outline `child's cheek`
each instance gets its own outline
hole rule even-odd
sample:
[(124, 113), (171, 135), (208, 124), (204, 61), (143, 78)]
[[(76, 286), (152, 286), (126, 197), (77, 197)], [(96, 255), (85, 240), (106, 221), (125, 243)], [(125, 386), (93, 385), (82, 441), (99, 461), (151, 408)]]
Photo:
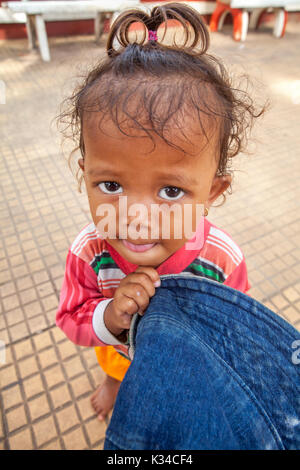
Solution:
[(107, 208), (104, 204), (98, 207), (97, 212), (93, 215), (93, 220), (98, 232), (103, 239), (109, 238), (112, 239), (116, 239), (117, 237), (118, 229), (117, 220), (114, 212), (108, 204)]
[(178, 211), (171, 214), (170, 227), (170, 240), (180, 240), (187, 241), (191, 239), (195, 234), (196, 230), (199, 229), (201, 221), (203, 221), (203, 214), (204, 208), (203, 204), (197, 204), (188, 203), (180, 205)]

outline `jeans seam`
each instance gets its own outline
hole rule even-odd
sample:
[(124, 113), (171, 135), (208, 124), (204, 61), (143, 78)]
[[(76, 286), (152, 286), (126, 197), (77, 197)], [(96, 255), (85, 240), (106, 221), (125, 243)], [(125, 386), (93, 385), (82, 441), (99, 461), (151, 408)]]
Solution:
[[(237, 300), (241, 300), (243, 303), (243, 293), (229, 286), (225, 286), (221, 283), (204, 278), (200, 278), (197, 276), (184, 276), (181, 274), (174, 275), (165, 275), (161, 276), (161, 279), (170, 279), (179, 280), (183, 278), (185, 279), (188, 278), (194, 282), (198, 282), (200, 284), (210, 283), (214, 285), (218, 285), (223, 291), (229, 289), (233, 290)], [(266, 307), (265, 308), (271, 313), (272, 317), (276, 316), (273, 318), (271, 323), (266, 323), (271, 327), (278, 326), (278, 322), (281, 328), (282, 326), (286, 333), (292, 336), (290, 330), (286, 326), (286, 322), (281, 317), (277, 315), (272, 311)], [(230, 300), (227, 299), (215, 292), (212, 294), (206, 290), (204, 293), (210, 297), (214, 296), (218, 298), (227, 303), (236, 305), (241, 309), (245, 310), (247, 309), (236, 302), (234, 303)], [(259, 307), (260, 306), (255, 305), (255, 310), (257, 310), (260, 314), (265, 316), (263, 312)], [(186, 300), (185, 298), (180, 296), (180, 292), (176, 291), (176, 296), (182, 298), (180, 299)], [(252, 310), (253, 315), (257, 318), (258, 317), (257, 313)], [(170, 290), (170, 287), (165, 286), (164, 287), (162, 283), (162, 288)], [(195, 291), (201, 294), (202, 292), (195, 289)], [(255, 301), (255, 299), (250, 298), (250, 301)], [(288, 326), (293, 329), (295, 328), (291, 325)], [(266, 318), (263, 319), (266, 321)]]

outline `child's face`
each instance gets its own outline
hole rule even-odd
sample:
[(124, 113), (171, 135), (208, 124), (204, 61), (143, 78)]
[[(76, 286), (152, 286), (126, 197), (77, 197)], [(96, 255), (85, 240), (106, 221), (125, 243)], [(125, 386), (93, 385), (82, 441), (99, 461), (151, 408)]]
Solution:
[[(215, 147), (215, 140), (212, 136), (207, 146), (202, 136), (195, 136), (193, 132), (185, 132), (192, 143), (188, 144), (178, 140), (178, 132), (174, 131), (174, 135), (167, 138), (193, 154), (186, 155), (164, 142), (157, 136), (153, 135), (155, 148), (149, 138), (141, 135), (136, 129), (131, 131), (135, 137), (123, 135), (112, 122), (107, 122), (99, 127), (99, 121), (94, 114), (93, 118), (84, 123), (83, 134), (85, 149), (85, 157), (78, 162), (83, 171), (92, 217), (96, 226), (108, 214), (97, 215), (97, 208), (103, 204), (110, 204), (116, 211), (116, 238), (108, 237), (107, 240), (116, 251), (131, 263), (144, 266), (157, 267), (191, 238), (192, 234), (186, 237), (186, 230), (182, 227), (182, 236), (179, 240), (174, 233), (172, 210), (171, 215), (170, 235), (167, 239), (162, 233), (161, 218), (158, 229), (159, 237), (151, 238), (151, 207), (163, 204), (170, 208), (175, 204), (182, 206), (188, 203), (192, 209), (194, 223), (192, 230), (196, 230), (196, 204), (203, 204), (208, 208), (217, 197), (224, 192), (230, 183), (230, 177), (215, 177), (218, 164)], [(136, 228), (143, 231), (143, 238), (131, 238), (129, 232), (125, 240), (119, 232), (119, 196), (126, 196), (128, 211), (132, 204), (140, 203), (146, 209)], [(134, 215), (128, 216), (126, 223), (127, 227), (143, 213), (138, 212)], [(177, 219), (177, 224), (184, 223), (184, 217)], [(191, 119), (187, 128), (193, 129), (193, 120)]]

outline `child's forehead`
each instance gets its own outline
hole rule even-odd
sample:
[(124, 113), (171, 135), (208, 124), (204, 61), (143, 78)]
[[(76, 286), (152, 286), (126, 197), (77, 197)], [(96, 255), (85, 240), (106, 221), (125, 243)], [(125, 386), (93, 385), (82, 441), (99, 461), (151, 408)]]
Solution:
[(187, 154), (194, 155), (207, 148), (214, 148), (216, 153), (218, 152), (219, 124), (216, 120), (202, 119), (200, 126), (197, 118), (196, 113), (190, 112), (181, 115), (181, 119), (175, 119), (171, 121), (163, 128), (156, 129), (153, 125), (153, 122), (148, 122), (146, 117), (139, 116), (138, 120), (131, 117), (119, 115), (117, 119), (107, 113), (97, 112), (85, 112), (82, 124), (83, 138), (86, 150), (90, 145), (102, 147), (107, 145), (114, 148), (128, 146), (128, 147), (143, 146), (146, 154), (152, 151), (151, 149), (158, 146), (169, 147), (168, 153), (172, 154), (171, 149), (175, 150), (182, 155)]
[(109, 74), (104, 76), (92, 86), (83, 97), (80, 105), (82, 113), (82, 122), (92, 130), (97, 130), (97, 127), (102, 127), (111, 121), (115, 123), (116, 127), (130, 134), (134, 133), (139, 135), (147, 129), (157, 134), (173, 134), (171, 139), (188, 136), (187, 141), (196, 135), (200, 137), (219, 127), (222, 120), (220, 112), (221, 104), (215, 87), (208, 83), (178, 74), (164, 77), (157, 77), (142, 73), (123, 81)]
[(217, 170), (219, 158), (216, 149), (216, 139), (211, 129), (206, 140), (201, 132), (196, 133), (193, 127), (193, 120), (187, 121), (188, 126), (184, 127), (184, 135), (179, 134), (178, 129), (171, 130), (164, 136), (168, 139), (168, 143), (153, 131), (149, 131), (149, 135), (131, 123), (126, 126), (124, 122), (120, 131), (114, 120), (95, 115), (89, 118), (84, 125), (84, 141), (86, 162), (89, 169), (105, 169), (109, 174), (117, 169), (121, 173), (126, 172), (128, 177), (132, 173), (147, 172), (149, 178), (154, 179), (162, 172), (167, 175), (168, 171), (179, 173), (194, 175), (200, 172), (204, 174), (212, 173)]

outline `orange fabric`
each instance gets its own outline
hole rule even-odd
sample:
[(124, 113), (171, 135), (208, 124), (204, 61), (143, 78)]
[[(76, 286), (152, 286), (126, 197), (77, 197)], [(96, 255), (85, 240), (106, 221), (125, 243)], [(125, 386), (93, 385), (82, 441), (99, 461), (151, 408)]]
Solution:
[(115, 350), (113, 346), (103, 346), (101, 347), (95, 347), (95, 350), (98, 362), (100, 366), (106, 374), (120, 381), (122, 381), (131, 363), (131, 361), (122, 356)]

